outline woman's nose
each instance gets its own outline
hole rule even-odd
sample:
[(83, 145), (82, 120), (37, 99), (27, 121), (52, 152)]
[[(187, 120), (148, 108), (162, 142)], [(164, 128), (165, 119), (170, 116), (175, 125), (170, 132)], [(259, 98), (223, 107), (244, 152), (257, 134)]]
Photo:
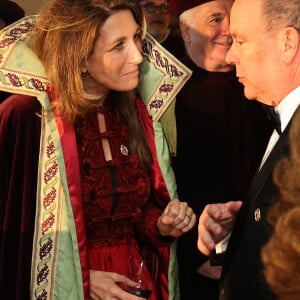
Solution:
[(141, 51), (141, 46), (135, 43), (134, 43), (131, 49), (130, 50), (130, 54), (131, 62), (139, 64), (140, 63), (143, 61), (142, 50)]

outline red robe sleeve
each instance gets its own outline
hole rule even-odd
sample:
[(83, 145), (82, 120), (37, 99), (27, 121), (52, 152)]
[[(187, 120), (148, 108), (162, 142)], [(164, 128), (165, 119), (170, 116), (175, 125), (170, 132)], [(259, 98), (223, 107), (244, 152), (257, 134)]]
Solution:
[(30, 298), (31, 261), (34, 228), (38, 161), (39, 155), (40, 130), (41, 126), (40, 119), (36, 114), (41, 112), (41, 107), (36, 98), (22, 95), (13, 95), (0, 105), (0, 178), (1, 180), (0, 189), (0, 283), (1, 299), (11, 299), (22, 300)]

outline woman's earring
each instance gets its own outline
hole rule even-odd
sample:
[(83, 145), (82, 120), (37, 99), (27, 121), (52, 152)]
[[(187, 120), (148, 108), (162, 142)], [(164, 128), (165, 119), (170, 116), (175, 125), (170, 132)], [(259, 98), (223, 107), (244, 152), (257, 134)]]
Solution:
[(82, 70), (81, 73), (81, 77), (84, 78), (91, 78), (92, 77), (88, 70), (86, 69), (84, 70)]

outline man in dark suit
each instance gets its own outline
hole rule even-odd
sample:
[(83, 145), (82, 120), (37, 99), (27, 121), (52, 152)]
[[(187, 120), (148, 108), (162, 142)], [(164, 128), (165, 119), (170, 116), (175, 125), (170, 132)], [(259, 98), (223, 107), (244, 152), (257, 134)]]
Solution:
[[(170, 0), (169, 5), (171, 13), (179, 18), (179, 24), (187, 52), (182, 61), (193, 73), (185, 85), (177, 95), (174, 109), (177, 147), (173, 162), (180, 198), (185, 199), (193, 209), (196, 215), (200, 215), (206, 204), (222, 202), (244, 198), (252, 177), (263, 155), (270, 133), (266, 117), (261, 108), (259, 103), (247, 101), (243, 93), (243, 86), (237, 81), (234, 65), (228, 64), (225, 59), (232, 42), (229, 27), (229, 18), (233, 0)], [(219, 282), (221, 267), (211, 267), (208, 258), (200, 253), (197, 248), (197, 227), (177, 241), (177, 250), (180, 296), (181, 300), (217, 300), (219, 296)], [(168, 127), (173, 127), (169, 122)]]
[(244, 87), (245, 96), (249, 99), (256, 99), (265, 105), (270, 112), (277, 113), (276, 127), (270, 139), (259, 169), (255, 174), (244, 202), (239, 201), (220, 204), (207, 205), (200, 217), (198, 229), (198, 247), (201, 252), (214, 258), (222, 258), (222, 270), (220, 300), (258, 300), (277, 299), (265, 282), (262, 271), (261, 252), (262, 247), (268, 240), (272, 232), (272, 228), (268, 223), (266, 217), (269, 209), (276, 199), (278, 192), (272, 181), (272, 173), (277, 161), (284, 155), (288, 155), (288, 137), (289, 127), (300, 101), (300, 0), (236, 0), (231, 10), (230, 29), (233, 39), (233, 44), (227, 56), (227, 61), (235, 65), (237, 76)]

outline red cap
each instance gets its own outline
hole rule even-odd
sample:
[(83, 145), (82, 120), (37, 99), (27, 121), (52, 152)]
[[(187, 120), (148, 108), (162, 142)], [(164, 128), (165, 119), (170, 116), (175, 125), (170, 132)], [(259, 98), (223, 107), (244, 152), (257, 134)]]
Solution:
[(185, 11), (197, 6), (203, 4), (207, 2), (214, 1), (212, 0), (171, 0), (169, 2), (169, 9), (171, 14), (177, 17), (182, 13)]

